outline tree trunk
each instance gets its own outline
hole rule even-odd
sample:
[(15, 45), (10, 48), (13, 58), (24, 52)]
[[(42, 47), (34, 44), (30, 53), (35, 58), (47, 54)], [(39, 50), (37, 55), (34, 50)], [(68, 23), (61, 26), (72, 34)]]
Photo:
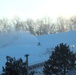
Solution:
[(66, 69), (64, 65), (64, 74), (62, 75), (66, 75)]

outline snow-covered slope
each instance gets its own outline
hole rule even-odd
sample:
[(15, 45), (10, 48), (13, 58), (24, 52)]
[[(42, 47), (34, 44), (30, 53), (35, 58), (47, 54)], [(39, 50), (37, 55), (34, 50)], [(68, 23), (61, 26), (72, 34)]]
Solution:
[[(24, 45), (25, 43), (26, 45), (31, 45), (32, 44), (32, 45), (36, 45), (38, 41), (37, 39), (35, 36), (31, 35), (30, 33), (22, 32), (22, 31), (19, 31), (19, 32), (11, 32), (11, 33), (5, 33), (5, 34), (2, 33), (2, 34), (0, 34), (0, 47), (4, 47), (4, 46), (7, 46), (12, 44), (12, 45)], [(33, 43), (33, 44), (32, 44)]]
[[(72, 45), (76, 46), (76, 31), (71, 31), (69, 32), (54, 34), (39, 36), (36, 37), (28, 33), (22, 32), (17, 32), (16, 34), (16, 32), (5, 34), (0, 34), (0, 73), (2, 69), (2, 66), (4, 66), (6, 61), (6, 57), (7, 55), (9, 56), (16, 57), (16, 59), (21, 57), (22, 59), (23, 57), (24, 61), (26, 60), (24, 56), (25, 54), (29, 54), (29, 65), (30, 65), (40, 62), (46, 61), (49, 57), (49, 50), (52, 51), (54, 47), (58, 44), (62, 43), (66, 43), (71, 46)], [(76, 47), (75, 46), (73, 50), (75, 51)], [(38, 46), (38, 44), (40, 41), (40, 46)]]
[[(48, 46), (52, 48), (54, 48), (56, 45), (61, 43), (65, 43), (71, 47), (73, 46), (71, 45), (76, 45), (76, 30), (72, 30), (74, 31), (65, 32), (54, 34), (47, 35), (39, 36), (38, 39), (42, 44), (43, 45), (47, 46), (48, 48)], [(76, 47), (73, 48), (76, 49)]]

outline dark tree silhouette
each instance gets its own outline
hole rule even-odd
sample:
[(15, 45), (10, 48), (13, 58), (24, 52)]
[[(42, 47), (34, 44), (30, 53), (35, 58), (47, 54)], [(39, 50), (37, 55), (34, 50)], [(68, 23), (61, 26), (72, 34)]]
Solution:
[(3, 67), (3, 71), (2, 75), (22, 75), (20, 74), (25, 75), (26, 75), (27, 72), (26, 67), (26, 62), (23, 62), (23, 61), (20, 57), (17, 61), (16, 59), (9, 56), (6, 56), (7, 62), (6, 60), (5, 67)]
[(54, 50), (53, 52), (52, 50), (52, 53), (48, 61), (45, 62), (43, 71), (44, 73), (44, 75), (53, 75), (51, 74), (60, 75), (58, 74), (62, 75), (65, 75), (67, 70), (69, 70), (75, 68), (76, 54), (71, 51), (70, 50), (69, 46), (68, 46), (65, 44), (61, 43), (61, 44), (56, 46)]

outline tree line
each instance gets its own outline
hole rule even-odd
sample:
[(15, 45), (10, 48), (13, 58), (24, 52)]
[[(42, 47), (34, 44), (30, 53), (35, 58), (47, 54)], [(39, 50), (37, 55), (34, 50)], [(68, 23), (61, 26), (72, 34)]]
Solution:
[(15, 19), (10, 20), (6, 18), (0, 19), (0, 33), (8, 32), (15, 31), (28, 31), (33, 34), (37, 36), (39, 35), (48, 34), (54, 33), (63, 32), (71, 30), (75, 30), (76, 28), (76, 16), (74, 16), (69, 19), (65, 19), (62, 17), (60, 17), (55, 20), (51, 19), (52, 18), (47, 17), (40, 19), (35, 19), (37, 20), (30, 19), (22, 20), (18, 17), (14, 18)]

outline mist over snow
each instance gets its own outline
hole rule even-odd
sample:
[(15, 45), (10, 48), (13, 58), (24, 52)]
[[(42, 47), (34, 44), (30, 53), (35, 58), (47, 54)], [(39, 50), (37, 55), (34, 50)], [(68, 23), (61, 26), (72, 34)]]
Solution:
[[(25, 62), (26, 58), (24, 56), (25, 54), (29, 54), (29, 65), (31, 65), (42, 62), (48, 60), (49, 56), (50, 56), (51, 52), (54, 48), (55, 46), (60, 44), (61, 43), (65, 43), (70, 46), (71, 49), (75, 52), (76, 52), (76, 30), (74, 30), (72, 31), (59, 33), (55, 34), (51, 34), (39, 36), (35, 36), (27, 32), (21, 32), (23, 31), (17, 32), (13, 32), (4, 34), (0, 34), (0, 74), (2, 71), (2, 66), (5, 66), (6, 58), (7, 55), (12, 57), (16, 57), (16, 59), (20, 58), (21, 57)], [(37, 44), (40, 43), (40, 45)], [(74, 47), (71, 46), (73, 45)]]
[[(29, 32), (18, 31), (18, 32), (16, 31), (16, 32), (11, 32), (11, 33), (2, 33), (0, 34), (0, 47), (4, 47), (5, 46), (11, 45), (12, 43), (13, 45), (23, 45), (26, 44), (26, 45), (36, 45), (38, 41), (36, 38), (36, 37), (29, 33)], [(14, 43), (14, 44), (13, 44)], [(33, 43), (33, 44), (32, 44)]]

